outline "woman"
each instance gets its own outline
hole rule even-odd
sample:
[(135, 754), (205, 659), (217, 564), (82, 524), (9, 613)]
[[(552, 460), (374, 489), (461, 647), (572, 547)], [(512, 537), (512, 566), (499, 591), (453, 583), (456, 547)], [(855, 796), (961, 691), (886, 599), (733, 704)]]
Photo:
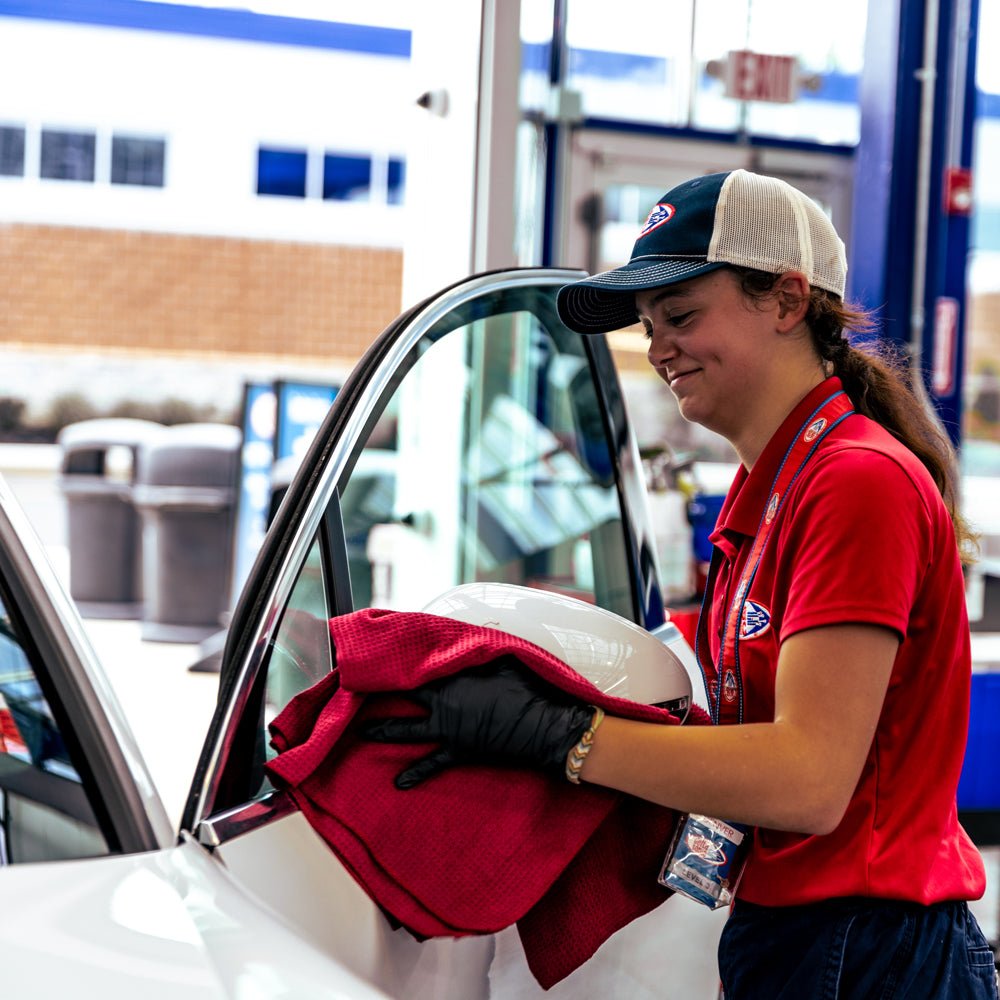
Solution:
[(670, 190), (650, 214), (627, 264), (562, 288), (558, 305), (565, 324), (583, 333), (605, 332), (641, 321), (650, 342), (648, 359), (673, 392), (683, 416), (728, 438), (742, 462), (712, 537), (715, 551), (696, 645), (716, 726), (663, 727), (596, 715), (551, 699), (529, 678), (460, 675), (428, 692), (429, 720), (392, 720), (373, 727), (377, 740), (440, 740), (443, 748), (399, 777), (404, 788), (457, 761), (490, 759), (540, 766), (681, 810), (754, 827), (753, 846), (719, 950), (726, 1000), (821, 997), (998, 997), (993, 956), (966, 903), (985, 892), (982, 859), (957, 820), (955, 797), (967, 732), (971, 661), (961, 559), (971, 540), (957, 509), (952, 449), (893, 363), (849, 344), (843, 331), (868, 328), (864, 316), (844, 306), (846, 261), (843, 244), (821, 209), (783, 181), (739, 170), (695, 178)]

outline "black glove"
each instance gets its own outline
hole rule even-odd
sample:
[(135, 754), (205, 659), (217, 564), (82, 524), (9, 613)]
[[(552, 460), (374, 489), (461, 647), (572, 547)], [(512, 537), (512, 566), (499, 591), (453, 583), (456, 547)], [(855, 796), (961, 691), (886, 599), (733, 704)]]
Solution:
[(406, 693), (430, 711), (427, 718), (394, 718), (370, 722), (363, 732), (370, 739), (385, 743), (440, 742), (443, 746), (401, 772), (394, 781), (399, 789), (408, 789), (454, 765), (474, 763), (514, 763), (564, 774), (567, 755), (589, 726), (595, 709), (572, 699), (533, 674), (514, 657), (507, 656)]

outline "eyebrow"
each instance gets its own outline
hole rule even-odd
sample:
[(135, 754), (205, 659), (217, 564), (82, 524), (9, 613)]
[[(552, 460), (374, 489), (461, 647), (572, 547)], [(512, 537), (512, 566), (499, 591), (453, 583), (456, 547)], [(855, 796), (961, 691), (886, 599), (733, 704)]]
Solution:
[(663, 287), (652, 297), (648, 304), (650, 306), (655, 306), (667, 298), (678, 298), (690, 295), (691, 291), (690, 286), (686, 286), (682, 284), (680, 285)]

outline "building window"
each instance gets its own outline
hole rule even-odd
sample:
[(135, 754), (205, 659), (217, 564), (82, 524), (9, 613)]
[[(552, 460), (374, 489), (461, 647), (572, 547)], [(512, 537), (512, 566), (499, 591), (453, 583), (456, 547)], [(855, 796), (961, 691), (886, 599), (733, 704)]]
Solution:
[(401, 159), (390, 158), (388, 162), (387, 185), (387, 203), (397, 205), (404, 203), (405, 187), (405, 161)]
[(41, 153), (40, 174), (42, 178), (93, 182), (95, 174), (95, 133), (43, 129), (41, 136)]
[(164, 187), (165, 140), (115, 135), (112, 139), (111, 182), (117, 184)]
[(363, 156), (327, 153), (324, 157), (323, 168), (323, 196), (325, 200), (356, 201), (369, 199), (371, 194), (371, 158)]
[(6, 126), (0, 126), (0, 176), (23, 176), (24, 172), (25, 150), (25, 131), (24, 127)]
[(290, 197), (304, 198), (306, 193), (307, 156), (306, 151), (275, 149), (261, 146), (258, 150), (257, 183), (257, 194), (262, 195), (276, 195)]

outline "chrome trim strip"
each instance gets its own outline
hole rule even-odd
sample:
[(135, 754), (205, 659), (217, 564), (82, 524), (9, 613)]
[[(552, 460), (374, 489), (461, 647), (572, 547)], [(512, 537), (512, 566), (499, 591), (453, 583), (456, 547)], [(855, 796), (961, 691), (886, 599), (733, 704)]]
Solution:
[(223, 843), (266, 823), (284, 817), (298, 810), (290, 796), (283, 792), (273, 791), (262, 798), (234, 808), (199, 822), (195, 829), (196, 838), (200, 844), (211, 849), (219, 846)]

